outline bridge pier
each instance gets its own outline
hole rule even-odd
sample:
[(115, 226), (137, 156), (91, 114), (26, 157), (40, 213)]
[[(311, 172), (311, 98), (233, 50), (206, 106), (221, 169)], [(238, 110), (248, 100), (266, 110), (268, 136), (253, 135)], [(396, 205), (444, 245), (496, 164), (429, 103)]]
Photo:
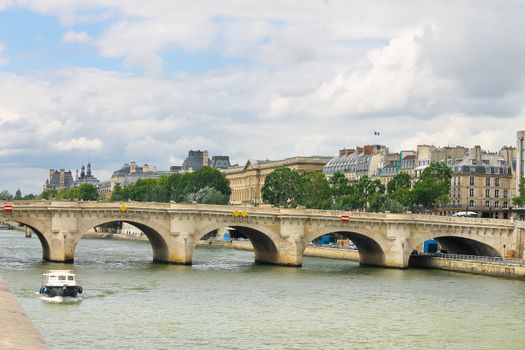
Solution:
[(154, 254), (154, 261), (168, 263), (186, 265), (192, 265), (192, 257), (194, 246), (194, 237), (188, 232), (170, 232), (170, 239), (165, 251), (160, 254)]
[(48, 261), (68, 263), (73, 263), (75, 255), (76, 247), (81, 236), (76, 234), (77, 233), (65, 230), (53, 230), (49, 237), (45, 237), (48, 243), (48, 249), (44, 250), (44, 254), (43, 258)]

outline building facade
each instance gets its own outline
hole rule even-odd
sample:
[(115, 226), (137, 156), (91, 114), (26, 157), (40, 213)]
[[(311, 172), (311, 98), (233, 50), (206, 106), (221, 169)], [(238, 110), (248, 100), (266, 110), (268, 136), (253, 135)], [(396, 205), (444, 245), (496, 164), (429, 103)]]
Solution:
[(461, 160), (451, 166), (453, 173), (451, 181), (450, 203), (446, 209), (448, 212), (461, 211), (474, 211), (483, 217), (500, 218), (508, 218), (514, 186), (512, 171), (512, 167), (502, 155), (498, 153), (491, 153), (483, 151), (479, 145), (469, 150)]
[(48, 189), (59, 190), (71, 188), (75, 186), (75, 181), (70, 170), (66, 171), (63, 169), (58, 170), (50, 169), (49, 172), (49, 177), (46, 181), (44, 185), (44, 190), (50, 190)]
[(258, 205), (262, 203), (261, 190), (267, 176), (276, 169), (280, 167), (285, 167), (299, 171), (322, 171), (324, 167), (331, 157), (315, 156), (310, 157), (294, 157), (281, 160), (273, 161), (268, 160), (264, 161), (260, 161), (248, 160), (244, 166), (228, 168), (222, 171), (230, 183), (231, 191), (230, 204), (241, 204)]

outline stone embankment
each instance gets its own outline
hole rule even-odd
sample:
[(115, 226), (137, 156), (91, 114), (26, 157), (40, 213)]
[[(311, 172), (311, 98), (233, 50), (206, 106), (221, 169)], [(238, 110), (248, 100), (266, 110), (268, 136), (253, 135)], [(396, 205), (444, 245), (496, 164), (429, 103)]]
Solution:
[[(359, 254), (357, 250), (347, 249), (329, 248), (309, 246), (305, 249), (304, 256), (318, 257), (325, 258), (356, 261), (359, 261)], [(224, 241), (216, 240), (214, 241), (201, 241), (197, 244), (200, 246), (209, 246), (226, 248), (242, 250), (253, 251), (253, 247), (250, 241)]]
[(50, 349), (50, 348), (34, 326), (29, 318), (24, 312), (22, 308), (1, 277), (0, 278), (0, 349), (7, 350), (31, 350)]
[(473, 261), (469, 260), (444, 258), (423, 255), (419, 256), (412, 256), (410, 259), (410, 267), (438, 269), (452, 271), (494, 276), (508, 278), (525, 280), (525, 265), (514, 264), (498, 262), (482, 261)]

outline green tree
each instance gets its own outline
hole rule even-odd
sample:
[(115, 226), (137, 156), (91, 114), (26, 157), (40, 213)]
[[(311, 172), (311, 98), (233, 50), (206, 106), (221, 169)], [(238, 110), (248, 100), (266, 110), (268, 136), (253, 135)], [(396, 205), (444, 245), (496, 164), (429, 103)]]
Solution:
[(128, 190), (124, 187), (119, 186), (121, 185), (116, 185), (113, 190), (111, 195), (110, 200), (115, 201), (125, 201), (129, 200), (129, 195)]
[(301, 177), (297, 171), (284, 167), (280, 167), (273, 171), (266, 177), (265, 182), (261, 190), (263, 201), (276, 206), (289, 207), (295, 207), (299, 204), (299, 200), (302, 189), (302, 181)]
[(17, 200), (21, 200), (22, 198), (22, 194), (20, 189), (17, 189), (15, 193), (14, 199)]
[(360, 178), (356, 183), (352, 185), (353, 193), (359, 200), (363, 204), (361, 208), (366, 210), (373, 211), (379, 211), (382, 202), (384, 198), (385, 186), (377, 179), (373, 180), (366, 175)]
[(83, 183), (78, 186), (76, 193), (78, 196), (77, 198), (80, 200), (96, 200), (99, 198), (99, 194), (97, 189), (94, 185), (87, 183)]
[(335, 203), (343, 196), (347, 195), (351, 193), (351, 189), (347, 179), (344, 174), (340, 172), (336, 172), (330, 177), (329, 182), (331, 188), (332, 194), (333, 203)]
[(521, 178), (520, 181), (518, 191), (518, 195), (512, 199), (513, 204), (520, 207), (525, 205), (525, 178)]
[(213, 187), (208, 186), (201, 189), (195, 193), (191, 193), (186, 197), (186, 201), (191, 203), (193, 202), (207, 204), (220, 204), (224, 205), (228, 204), (229, 200), (228, 196), (222, 193)]
[(221, 193), (229, 197), (231, 193), (230, 185), (224, 174), (217, 169), (212, 168), (206, 166), (192, 173), (188, 173), (188, 181), (186, 185), (186, 193), (195, 193), (204, 188), (209, 187), (214, 188)]
[(40, 196), (43, 199), (48, 200), (56, 198), (58, 191), (54, 189), (47, 189), (43, 191)]
[(33, 200), (37, 198), (34, 194), (30, 193), (31, 194), (24, 195), (22, 199), (25, 200)]
[(411, 185), (410, 176), (406, 173), (402, 172), (397, 174), (388, 182), (387, 187), (387, 193), (392, 193), (401, 188), (406, 189), (410, 189)]
[(317, 171), (309, 171), (303, 173), (300, 175), (302, 183), (301, 186), (301, 190), (302, 190), (298, 199), (299, 203), (307, 208), (328, 209), (331, 205), (331, 190), (329, 182), (321, 172)]
[(0, 191), (0, 200), (12, 200), (13, 198), (12, 194), (11, 194), (6, 190), (2, 190), (4, 191)]
[(452, 175), (452, 170), (444, 163), (439, 163), (433, 162), (423, 172), (420, 178), (414, 186), (413, 193), (414, 204), (425, 209), (432, 209), (447, 204), (449, 200), (450, 186), (450, 182)]

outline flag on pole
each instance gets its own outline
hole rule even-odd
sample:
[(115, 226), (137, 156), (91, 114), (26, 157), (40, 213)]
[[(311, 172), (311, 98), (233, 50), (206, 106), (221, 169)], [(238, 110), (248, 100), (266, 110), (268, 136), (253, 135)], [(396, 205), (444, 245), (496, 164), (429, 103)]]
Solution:
[(374, 135), (379, 135), (381, 134), (377, 131), (374, 131)]

